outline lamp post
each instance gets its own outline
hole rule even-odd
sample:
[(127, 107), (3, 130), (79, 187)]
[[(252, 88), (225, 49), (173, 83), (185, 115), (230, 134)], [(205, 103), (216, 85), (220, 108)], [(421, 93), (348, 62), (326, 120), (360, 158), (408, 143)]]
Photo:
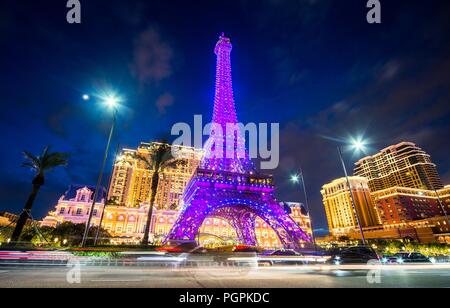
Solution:
[[(100, 219), (99, 223), (94, 240), (94, 246), (96, 246), (97, 245), (100, 233), (100, 230), (103, 222), (104, 216), (106, 209), (108, 201), (107, 198), (104, 200), (104, 204)], [(109, 178), (108, 182), (108, 186), (106, 192), (107, 194), (111, 186), (111, 183), (114, 170), (114, 166), (113, 169)], [(115, 156), (117, 158), (118, 155), (120, 150), (120, 146), (118, 143)]]
[[(109, 108), (113, 110), (113, 114), (112, 123), (105, 152), (103, 158), (102, 166), (101, 167), (97, 182), (94, 193), (91, 207), (89, 211), (89, 215), (88, 220), (86, 224), (85, 230), (81, 244), (81, 247), (85, 247), (87, 241), (91, 223), (92, 218), (95, 208), (96, 200), (98, 197), (99, 192), (103, 177), (104, 170), (107, 160), (112, 138), (114, 131), (116, 123), (117, 110), (118, 100), (115, 96), (110, 96), (105, 99), (105, 103)], [(100, 225), (97, 227), (100, 228)]]
[[(366, 247), (366, 241), (365, 239), (363, 230), (358, 212), (356, 207), (356, 203), (355, 200), (350, 181), (348, 175), (346, 166), (343, 157), (342, 150), (340, 146), (338, 146), (338, 150), (339, 156), (345, 176), (348, 188), (350, 192), (351, 200), (352, 205), (355, 216), (360, 232), (362, 240), (362, 244)], [(364, 145), (362, 141), (354, 141), (352, 145), (355, 149), (360, 150), (364, 149)]]
[(290, 178), (292, 183), (297, 184), (301, 181), (302, 182), (302, 186), (305, 199), (305, 206), (309, 216), (311, 229), (311, 237), (314, 247), (315, 251), (316, 249), (316, 243), (314, 233), (313, 222), (311, 212), (309, 207), (309, 203), (306, 188), (304, 178), (303, 171), (300, 167), (300, 171), (299, 174), (294, 175)]

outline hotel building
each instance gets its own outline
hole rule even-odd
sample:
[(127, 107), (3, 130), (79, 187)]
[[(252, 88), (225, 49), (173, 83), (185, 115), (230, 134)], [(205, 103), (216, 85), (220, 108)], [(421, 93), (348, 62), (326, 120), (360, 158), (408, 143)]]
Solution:
[[(346, 178), (340, 178), (328, 184), (324, 185), (321, 191), (322, 196), (330, 232), (334, 236), (346, 235), (351, 230), (358, 228), (357, 220), (355, 214), (352, 204), (351, 196), (349, 188), (347, 184)], [(381, 222), (370, 192), (367, 179), (363, 177), (349, 177), (350, 184), (355, 200), (355, 205), (360, 221), (362, 227), (366, 227), (379, 226)]]
[[(148, 169), (145, 163), (135, 158), (136, 154), (151, 160), (152, 153), (158, 145), (158, 143), (141, 143), (137, 149), (126, 149), (122, 150), (114, 165), (110, 188), (108, 194), (108, 204), (112, 204), (132, 208), (138, 208), (144, 203), (149, 202), (153, 171)], [(203, 151), (190, 147), (185, 147), (179, 146), (173, 149), (176, 154), (177, 159), (182, 159), (185, 163), (182, 165), (164, 169), (161, 173), (155, 203), (155, 208), (167, 209), (171, 208), (174, 209), (178, 208), (180, 199), (186, 186), (192, 175), (198, 166), (203, 155)]]
[(443, 208), (450, 215), (450, 186), (447, 186), (437, 191), (400, 187), (395, 187), (373, 192), (372, 196), (378, 208), (381, 219), (384, 225), (394, 224), (398, 224), (435, 217), (444, 216)]
[(374, 155), (363, 158), (355, 163), (354, 175), (367, 178), (370, 189), (373, 192), (395, 187), (406, 187), (410, 188), (431, 190), (444, 188), (438, 174), (436, 166), (431, 160), (430, 156), (419, 147), (413, 143), (407, 142), (403, 142), (386, 148)]

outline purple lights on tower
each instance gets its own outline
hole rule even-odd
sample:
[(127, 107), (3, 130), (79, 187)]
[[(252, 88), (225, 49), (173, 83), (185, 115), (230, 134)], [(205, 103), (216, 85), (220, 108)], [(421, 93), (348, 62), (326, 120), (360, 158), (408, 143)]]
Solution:
[(215, 217), (227, 220), (236, 231), (240, 243), (253, 246), (258, 245), (255, 233), (255, 222), (258, 217), (267, 223), (276, 233), (285, 248), (299, 248), (301, 242), (309, 242), (310, 239), (284, 210), (275, 199), (273, 180), (271, 176), (259, 174), (255, 170), (245, 148), (245, 140), (238, 129), (230, 132), (229, 128), (237, 125), (237, 118), (232, 87), (231, 62), (231, 55), (232, 47), (231, 40), (222, 34), (215, 48), (215, 53), (217, 57), (215, 98), (214, 102), (213, 121), (210, 138), (205, 146), (205, 157), (200, 166), (187, 186), (183, 197), (184, 207), (166, 240), (194, 240), (206, 217)]
[(231, 63), (231, 55), (232, 47), (231, 40), (222, 35), (215, 47), (215, 53), (217, 57), (216, 76), (215, 101), (213, 117), (213, 122), (222, 125), (225, 130), (225, 128), (227, 123), (237, 123), (237, 117), (234, 102), (234, 98), (232, 86)]
[(202, 165), (205, 169), (235, 172), (249, 172), (253, 171), (253, 166), (249, 158), (245, 148), (245, 140), (239, 131), (234, 99), (232, 83), (231, 64), (231, 55), (232, 47), (231, 40), (222, 34), (219, 39), (214, 50), (217, 57), (214, 107), (212, 125), (210, 137), (205, 146), (205, 158)]

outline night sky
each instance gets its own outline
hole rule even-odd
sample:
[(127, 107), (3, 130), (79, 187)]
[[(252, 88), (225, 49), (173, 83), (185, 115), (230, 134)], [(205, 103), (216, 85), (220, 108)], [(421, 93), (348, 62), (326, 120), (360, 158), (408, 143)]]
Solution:
[[(94, 98), (87, 102), (80, 99), (84, 92), (94, 96), (110, 88), (125, 98), (118, 119), (118, 129), (112, 147), (135, 147), (142, 141), (151, 141), (167, 135), (175, 122), (193, 122), (193, 114), (203, 114), (205, 122), (211, 119), (214, 92), (215, 64), (214, 46), (221, 31), (231, 37), (234, 47), (232, 55), (235, 98), (240, 122), (281, 123), (281, 165), (274, 173), (278, 189), (278, 198), (283, 201), (301, 201), (303, 197), (298, 188), (289, 184), (288, 177), (301, 165), (304, 170), (316, 229), (327, 228), (319, 189), (322, 185), (342, 175), (336, 149), (337, 141), (353, 136), (365, 136), (371, 143), (368, 155), (402, 140), (415, 142), (431, 154), (445, 185), (450, 183), (450, 17), (450, 1), (382, 0), (382, 25), (369, 25), (366, 21), (366, 0), (285, 0), (197, 1), (82, 0), (82, 25), (71, 25), (66, 22), (66, 1), (2, 0), (0, 7), (0, 90), (1, 95), (0, 130), (2, 146), (0, 161), (0, 209), (19, 213), (31, 188), (32, 172), (21, 167), (23, 149), (38, 154), (48, 144), (55, 150), (71, 153), (70, 166), (51, 172), (35, 204), (33, 215), (39, 219), (51, 209), (70, 183), (95, 185), (112, 117)], [(349, 168), (360, 157), (349, 152), (346, 155)], [(113, 164), (111, 159), (108, 163), (108, 174)]]

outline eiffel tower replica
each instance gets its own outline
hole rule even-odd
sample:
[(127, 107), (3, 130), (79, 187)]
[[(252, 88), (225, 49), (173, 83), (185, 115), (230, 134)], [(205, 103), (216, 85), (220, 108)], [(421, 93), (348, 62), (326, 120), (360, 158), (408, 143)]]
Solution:
[[(185, 240), (194, 241), (206, 217), (215, 217), (228, 221), (235, 230), (240, 243), (251, 246), (258, 246), (255, 230), (256, 218), (260, 218), (272, 228), (285, 248), (298, 249), (301, 242), (311, 242), (310, 238), (294, 221), (277, 201), (274, 196), (275, 187), (271, 176), (261, 174), (256, 171), (245, 148), (245, 138), (238, 132), (225, 134), (229, 126), (238, 125), (232, 86), (231, 61), (232, 45), (230, 39), (222, 34), (215, 48), (215, 53), (217, 57), (215, 95), (212, 126), (209, 140), (205, 143), (205, 156), (186, 188), (183, 198), (184, 205), (179, 216), (166, 240)], [(231, 155), (227, 152), (230, 148), (233, 150)]]

